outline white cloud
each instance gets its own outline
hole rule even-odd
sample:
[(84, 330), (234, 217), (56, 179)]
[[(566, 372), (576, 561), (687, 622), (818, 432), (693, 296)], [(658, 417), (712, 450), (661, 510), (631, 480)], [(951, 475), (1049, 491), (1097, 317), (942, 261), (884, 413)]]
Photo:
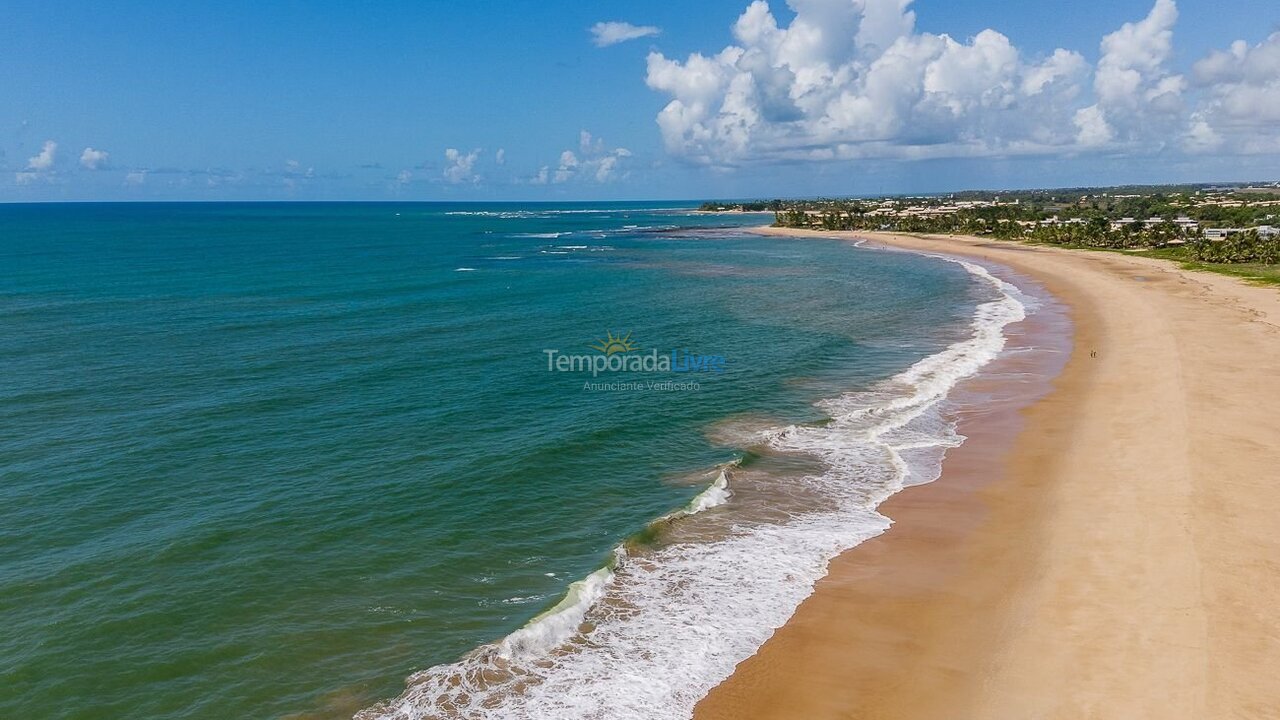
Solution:
[(910, 0), (792, 0), (795, 18), (783, 28), (764, 0), (754, 0), (732, 27), (736, 43), (711, 56), (695, 53), (682, 63), (657, 52), (649, 54), (646, 83), (673, 98), (656, 118), (669, 152), (698, 163), (727, 166), (754, 160), (832, 159), (866, 157), (916, 157), (1035, 152), (1073, 143), (1077, 132), (1070, 103), (1078, 94), (1088, 66), (1079, 54), (1061, 48), (1044, 59), (1026, 59), (1003, 34), (986, 29), (963, 43), (949, 36), (915, 32)]
[(413, 175), (411, 171), (406, 169), (398, 173), (395, 179), (395, 184), (398, 186), (406, 186), (411, 182)]
[(81, 154), (79, 161), (81, 167), (90, 170), (97, 170), (103, 167), (107, 164), (109, 157), (109, 153), (101, 150), (96, 150), (90, 147), (86, 147)]
[(600, 183), (605, 183), (614, 179), (620, 163), (624, 158), (631, 157), (632, 153), (625, 148), (617, 148), (610, 154), (599, 159), (595, 173), (595, 180)]
[(594, 136), (586, 130), (582, 130), (579, 135), (578, 151), (566, 149), (561, 154), (556, 168), (553, 174), (548, 166), (542, 167), (537, 175), (531, 180), (531, 184), (545, 184), (549, 181), (556, 184), (562, 184), (578, 178), (604, 183), (626, 176), (625, 161), (632, 156), (631, 150), (621, 147), (609, 149), (603, 139)]
[(1151, 78), (1165, 75), (1165, 64), (1172, 53), (1173, 28), (1179, 14), (1173, 0), (1156, 0), (1149, 14), (1142, 21), (1126, 23), (1119, 29), (1105, 36), (1101, 42), (1101, 54), (1094, 83), (1099, 102), (1120, 103), (1140, 100), (1134, 94), (1145, 85), (1150, 85)]
[(1100, 45), (1101, 55), (1094, 77), (1093, 85), (1098, 109), (1110, 127), (1117, 129), (1122, 140), (1142, 139), (1139, 133), (1150, 135), (1157, 125), (1162, 134), (1172, 133), (1181, 120), (1179, 114), (1183, 107), (1182, 96), (1186, 83), (1180, 75), (1170, 73), (1167, 66), (1173, 51), (1173, 30), (1178, 14), (1174, 0), (1156, 0), (1148, 16), (1138, 22), (1126, 23), (1119, 29), (1103, 38)]
[(1192, 70), (1192, 78), (1196, 85), (1205, 86), (1223, 82), (1237, 82), (1243, 79), (1243, 65), (1250, 52), (1249, 44), (1242, 40), (1236, 40), (1227, 51), (1213, 50), (1209, 55), (1195, 63)]
[(607, 22), (598, 22), (589, 29), (593, 38), (592, 42), (598, 47), (605, 47), (627, 41), (660, 34), (661, 29), (654, 26), (637, 26), (626, 22), (611, 21)]
[(56, 142), (52, 140), (46, 140), (43, 144), (40, 152), (36, 155), (29, 158), (26, 166), (26, 170), (31, 172), (40, 173), (48, 171), (53, 167), (58, 146)]
[(30, 185), (39, 182), (54, 182), (56, 175), (54, 168), (58, 144), (52, 140), (46, 140), (42, 145), (41, 152), (29, 158), (24, 169), (14, 174), (14, 183), (21, 186)]
[(1214, 51), (1194, 65), (1191, 74), (1194, 84), (1203, 88), (1208, 100), (1194, 117), (1184, 140), (1189, 149), (1212, 150), (1224, 145), (1235, 152), (1270, 153), (1280, 152), (1280, 31), (1252, 47), (1243, 41), (1235, 41), (1227, 51)]
[(1077, 110), (1072, 120), (1078, 129), (1077, 141), (1084, 147), (1098, 147), (1111, 143), (1114, 139), (1114, 133), (1098, 104)]
[(1073, 79), (1082, 77), (1088, 72), (1088, 65), (1082, 56), (1078, 53), (1059, 48), (1041, 64), (1028, 68), (1023, 75), (1021, 90), (1026, 96), (1033, 97), (1051, 86), (1055, 82), (1065, 80), (1069, 82)]
[(127, 173), (124, 179), (124, 184), (130, 186), (140, 186), (146, 183), (147, 175), (149, 173), (145, 170), (139, 170)]
[(561, 154), (558, 168), (554, 176), (554, 183), (562, 183), (567, 181), (576, 173), (580, 163), (575, 153), (570, 150), (565, 150)]
[(1213, 128), (1201, 113), (1192, 118), (1191, 124), (1183, 139), (1182, 146), (1188, 153), (1204, 153), (1216, 151), (1223, 145), (1223, 139)]
[(495, 154), (495, 163), (500, 166), (505, 165), (506, 159), (506, 152), (504, 148), (499, 148)]
[[(1192, 78), (1213, 88), (1196, 94), (1187, 79), (1171, 69), (1177, 8), (1174, 0), (1154, 0), (1148, 15), (1102, 37), (1097, 67), (1091, 67), (1079, 52), (1061, 47), (1046, 56), (1028, 56), (997, 30), (986, 29), (965, 40), (916, 30), (910, 0), (788, 0), (795, 17), (782, 26), (765, 0), (753, 0), (732, 26), (734, 43), (713, 54), (696, 52), (681, 61), (652, 51), (647, 58), (646, 84), (670, 98), (656, 119), (668, 152), (691, 162), (724, 168), (752, 162), (870, 158), (917, 158), (1064, 154), (1109, 149), (1152, 154), (1179, 147), (1211, 148), (1221, 139), (1237, 149), (1267, 147), (1258, 137), (1272, 137), (1280, 111), (1280, 34), (1251, 49), (1241, 42), (1198, 63)], [(1231, 142), (1227, 125), (1250, 125), (1254, 143)]]
[(443, 173), (444, 178), (449, 182), (454, 184), (471, 183), (479, 183), (480, 177), (475, 171), (475, 166), (480, 154), (480, 150), (474, 150), (465, 154), (454, 148), (448, 148), (445, 152), (445, 159), (448, 164)]

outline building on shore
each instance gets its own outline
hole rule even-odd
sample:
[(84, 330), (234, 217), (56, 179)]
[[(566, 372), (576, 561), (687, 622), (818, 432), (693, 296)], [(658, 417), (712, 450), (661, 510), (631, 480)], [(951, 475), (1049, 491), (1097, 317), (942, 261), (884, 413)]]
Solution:
[(1232, 235), (1244, 232), (1247, 228), (1206, 228), (1204, 231), (1204, 238), (1212, 240), (1219, 240), (1224, 239)]

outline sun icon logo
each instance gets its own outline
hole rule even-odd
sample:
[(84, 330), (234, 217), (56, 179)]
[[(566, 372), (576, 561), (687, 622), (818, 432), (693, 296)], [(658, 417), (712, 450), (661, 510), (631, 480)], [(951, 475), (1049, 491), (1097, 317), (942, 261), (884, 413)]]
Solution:
[(596, 344), (590, 346), (591, 348), (599, 351), (609, 356), (619, 353), (623, 353), (635, 351), (639, 348), (630, 340), (631, 336), (630, 332), (623, 336), (614, 336), (611, 331), (607, 331), (607, 335), (606, 339), (597, 339)]

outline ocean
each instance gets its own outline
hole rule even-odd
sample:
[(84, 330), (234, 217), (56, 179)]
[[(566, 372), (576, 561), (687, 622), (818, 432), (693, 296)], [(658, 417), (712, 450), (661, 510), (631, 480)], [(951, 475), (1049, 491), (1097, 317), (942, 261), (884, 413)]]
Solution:
[(1026, 311), (1017, 291), (974, 264), (821, 240), (761, 237), (743, 230), (772, 220), (768, 215), (698, 213), (686, 204), (213, 203), (0, 205), (0, 718), (133, 718), (687, 718), (694, 703), (784, 622), (837, 553), (889, 527), (874, 506), (901, 487), (936, 478), (943, 451), (961, 441), (946, 413), (946, 393), (1001, 350), (1004, 327)]

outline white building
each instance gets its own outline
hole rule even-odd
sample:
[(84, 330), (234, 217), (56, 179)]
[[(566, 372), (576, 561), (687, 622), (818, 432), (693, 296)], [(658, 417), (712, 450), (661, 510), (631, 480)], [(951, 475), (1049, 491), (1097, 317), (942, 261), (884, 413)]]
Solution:
[(1231, 235), (1243, 232), (1244, 228), (1206, 228), (1204, 231), (1204, 237), (1207, 239), (1224, 239), (1230, 235)]

